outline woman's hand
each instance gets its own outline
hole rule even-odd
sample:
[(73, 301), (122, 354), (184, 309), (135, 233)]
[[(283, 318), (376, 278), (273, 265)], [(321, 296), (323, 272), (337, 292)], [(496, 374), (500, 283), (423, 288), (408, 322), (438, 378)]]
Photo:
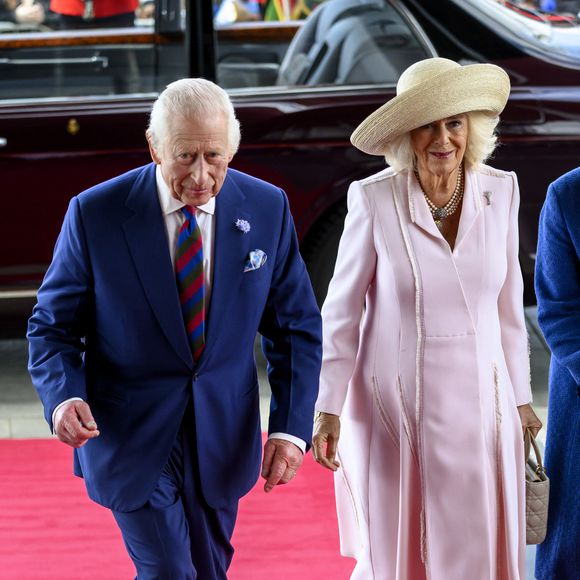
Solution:
[(335, 472), (341, 466), (336, 459), (337, 446), (340, 434), (340, 420), (339, 416), (321, 412), (316, 414), (313, 438), (312, 451), (314, 458), (319, 464)]
[(535, 413), (531, 405), (530, 404), (526, 404), (518, 407), (523, 433), (529, 427), (534, 437), (535, 438), (542, 427), (542, 423)]

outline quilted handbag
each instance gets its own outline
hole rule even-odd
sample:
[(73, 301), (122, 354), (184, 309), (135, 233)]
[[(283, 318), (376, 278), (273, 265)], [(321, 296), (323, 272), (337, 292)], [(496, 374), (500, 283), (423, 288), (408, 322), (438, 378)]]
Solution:
[[(524, 451), (526, 460), (525, 471), (526, 517), (526, 544), (530, 545), (539, 544), (545, 539), (547, 527), (549, 494), (549, 479), (546, 474), (539, 449), (534, 437), (530, 430), (526, 428), (524, 436)], [(535, 459), (530, 456), (530, 447), (534, 449)]]

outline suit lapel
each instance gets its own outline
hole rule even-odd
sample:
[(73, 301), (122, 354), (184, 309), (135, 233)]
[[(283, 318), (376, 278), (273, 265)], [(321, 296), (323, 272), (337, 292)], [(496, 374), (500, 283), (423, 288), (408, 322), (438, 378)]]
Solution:
[(174, 273), (170, 257), (165, 226), (158, 198), (155, 179), (155, 165), (151, 163), (134, 183), (127, 197), (126, 206), (135, 213), (124, 224), (125, 235), (133, 261), (145, 293), (155, 316), (168, 340), (179, 355), (190, 368), (194, 365), (185, 330)]
[(232, 299), (238, 295), (238, 290), (243, 278), (243, 272), (245, 261), (250, 249), (250, 234), (241, 232), (235, 225), (238, 219), (246, 220), (251, 226), (251, 216), (243, 211), (243, 202), (246, 198), (229, 173), (223, 186), (216, 198), (214, 262), (211, 298), (207, 317), (206, 332), (206, 344), (202, 357), (202, 361), (213, 347), (223, 327), (222, 321)]

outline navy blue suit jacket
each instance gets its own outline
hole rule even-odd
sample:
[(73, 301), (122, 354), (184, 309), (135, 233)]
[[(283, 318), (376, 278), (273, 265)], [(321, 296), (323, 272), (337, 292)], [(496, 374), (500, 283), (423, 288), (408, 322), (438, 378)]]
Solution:
[[(272, 393), (269, 432), (285, 432), (310, 442), (320, 363), (321, 322), (311, 285), (300, 254), (286, 196), (279, 188), (229, 168), (223, 186), (216, 199), (214, 273), (206, 330), (206, 345), (200, 360), (194, 364), (187, 340), (155, 182), (155, 165), (146, 165), (92, 188), (71, 200), (49, 269), (38, 294), (38, 302), (29, 321), (30, 372), (50, 426), (54, 407), (67, 398), (80, 397), (89, 403), (102, 434), (75, 452), (75, 473), (84, 477), (90, 498), (117, 511), (129, 511), (144, 505), (156, 485), (178, 431), (189, 399), (193, 398), (201, 488), (207, 503), (218, 508), (232, 503), (248, 491), (258, 478), (261, 456), (258, 382), (253, 350), (256, 331), (262, 334)], [(261, 248), (267, 255), (266, 263), (256, 271), (243, 272), (249, 252)], [(252, 228), (245, 234), (235, 226), (236, 219), (245, 219)]]
[(547, 538), (537, 547), (536, 576), (539, 580), (560, 580), (577, 578), (580, 573), (580, 496), (579, 491), (580, 471), (580, 168), (563, 176), (550, 185), (541, 214), (535, 277), (539, 323), (552, 354), (549, 377), (548, 426), (545, 463), (550, 481), (550, 494)]

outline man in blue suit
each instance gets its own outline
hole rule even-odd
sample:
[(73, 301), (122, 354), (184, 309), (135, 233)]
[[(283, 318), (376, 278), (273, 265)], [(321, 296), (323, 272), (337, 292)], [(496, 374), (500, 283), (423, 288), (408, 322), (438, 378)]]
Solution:
[(537, 548), (536, 573), (537, 580), (570, 580), (578, 578), (580, 573), (580, 494), (579, 490), (580, 470), (580, 168), (567, 173), (551, 184), (541, 213), (535, 277), (539, 323), (552, 354), (549, 376), (548, 424), (545, 464), (550, 481), (550, 494), (547, 537)]
[[(232, 557), (231, 539), (239, 500), (254, 484), (260, 471), (261, 445), (258, 381), (253, 351), (256, 332), (261, 333), (272, 393), (268, 435), (262, 466), (266, 492), (293, 479), (310, 442), (321, 355), (320, 316), (299, 249), (285, 193), (270, 184), (228, 168), (240, 140), (239, 125), (226, 92), (204, 79), (185, 79), (169, 85), (153, 106), (147, 137), (154, 162), (100, 184), (72, 199), (29, 325), (30, 373), (44, 406), (46, 419), (60, 440), (75, 448), (75, 473), (84, 478), (90, 498), (112, 510), (140, 579), (224, 579)], [(199, 226), (202, 244), (201, 308), (196, 314), (195, 330), (184, 323), (183, 294), (176, 281), (176, 252), (189, 223)], [(202, 339), (201, 347), (192, 350), (191, 332)]]

